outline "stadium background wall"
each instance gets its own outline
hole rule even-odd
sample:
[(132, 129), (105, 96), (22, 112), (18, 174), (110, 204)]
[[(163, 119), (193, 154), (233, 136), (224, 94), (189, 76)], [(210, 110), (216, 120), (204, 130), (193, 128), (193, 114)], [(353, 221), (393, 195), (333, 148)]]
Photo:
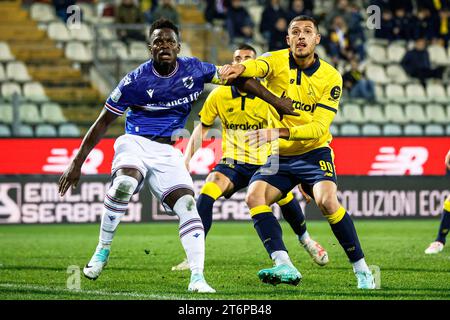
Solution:
[[(2, 175), (0, 179), (0, 224), (71, 223), (96, 223), (100, 221), (103, 204), (103, 196), (109, 184), (109, 175), (89, 175), (83, 176), (76, 190), (70, 190), (64, 198), (60, 198), (57, 191), (57, 182), (60, 175)], [(340, 191), (338, 195), (343, 204), (356, 219), (380, 219), (404, 218), (423, 219), (436, 217), (440, 215), (445, 197), (450, 193), (448, 177), (442, 176), (340, 176), (339, 181)], [(170, 221), (177, 218), (165, 214), (163, 208), (150, 193), (147, 187), (133, 197), (126, 215), (123, 219), (124, 222)], [(222, 198), (217, 201), (214, 208), (214, 220), (250, 220), (245, 200), (245, 190), (241, 190), (228, 200)], [(306, 205), (297, 189), (296, 195), (305, 211), (308, 220), (323, 219), (316, 205), (311, 203)], [(204, 182), (205, 175), (193, 175), (197, 195)], [(275, 216), (280, 217), (279, 207), (274, 206)]]

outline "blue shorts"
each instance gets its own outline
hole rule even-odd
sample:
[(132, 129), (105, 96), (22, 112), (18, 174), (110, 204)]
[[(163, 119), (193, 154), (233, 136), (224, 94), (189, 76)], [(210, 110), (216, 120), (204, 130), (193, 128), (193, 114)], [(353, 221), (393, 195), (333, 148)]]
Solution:
[(298, 156), (278, 156), (279, 162), (277, 167), (276, 163), (277, 159), (272, 156), (270, 156), (267, 162), (255, 173), (251, 179), (250, 184), (255, 181), (261, 180), (266, 182), (280, 190), (284, 196), (300, 183), (305, 192), (312, 196), (312, 187), (317, 183), (324, 180), (332, 181), (337, 184), (337, 180), (331, 147), (322, 147)]
[(251, 179), (254, 174), (261, 166), (257, 165), (242, 163), (238, 163), (234, 160), (225, 158), (220, 161), (214, 168), (211, 172), (219, 172), (223, 174), (230, 179), (234, 186), (232, 190), (223, 195), (225, 198), (229, 198), (236, 192), (248, 186)]

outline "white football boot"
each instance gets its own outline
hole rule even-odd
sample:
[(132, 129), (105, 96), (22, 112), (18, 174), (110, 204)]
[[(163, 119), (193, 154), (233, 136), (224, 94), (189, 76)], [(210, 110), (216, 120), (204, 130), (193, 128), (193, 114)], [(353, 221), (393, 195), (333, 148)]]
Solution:
[(214, 293), (217, 291), (216, 290), (209, 286), (204, 278), (204, 276), (200, 274), (192, 274), (191, 276), (190, 283), (188, 287), (188, 291), (190, 292), (199, 293)]
[(444, 244), (438, 241), (433, 241), (425, 251), (426, 254), (435, 254), (439, 253), (443, 250), (444, 246)]
[(177, 265), (172, 267), (171, 270), (174, 271), (180, 271), (189, 270), (190, 268), (189, 264), (187, 259), (184, 259), (181, 263)]
[(110, 248), (105, 248), (99, 245), (97, 247), (95, 252), (88, 264), (84, 267), (83, 272), (83, 273), (88, 279), (95, 280), (98, 278), (102, 271), (104, 267), (106, 267), (109, 257), (110, 252)]
[(309, 239), (306, 243), (302, 245), (311, 257), (315, 263), (319, 265), (319, 266), (323, 266), (327, 264), (329, 260), (327, 251), (317, 242), (311, 239)]

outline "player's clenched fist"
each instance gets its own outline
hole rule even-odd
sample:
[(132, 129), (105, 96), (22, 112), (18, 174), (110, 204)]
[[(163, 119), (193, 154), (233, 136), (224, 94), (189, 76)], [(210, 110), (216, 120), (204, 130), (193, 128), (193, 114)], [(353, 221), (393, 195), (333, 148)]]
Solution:
[(232, 65), (226, 64), (227, 65), (222, 66), (219, 71), (219, 75), (223, 82), (224, 81), (233, 80), (240, 76), (245, 70), (244, 66), (240, 64), (236, 64)]
[(60, 196), (63, 196), (67, 191), (70, 186), (76, 187), (80, 178), (81, 174), (81, 166), (77, 165), (72, 162), (62, 175), (59, 180), (59, 188), (58, 193), (59, 191)]

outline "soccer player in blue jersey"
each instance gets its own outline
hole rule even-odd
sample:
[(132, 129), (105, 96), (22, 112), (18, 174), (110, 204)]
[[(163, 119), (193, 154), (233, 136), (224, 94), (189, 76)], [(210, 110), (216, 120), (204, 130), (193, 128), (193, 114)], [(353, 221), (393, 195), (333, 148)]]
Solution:
[[(70, 186), (77, 186), (81, 173), (81, 168), (88, 155), (105, 133), (109, 125), (119, 116), (126, 114), (125, 134), (117, 138), (114, 146), (115, 154), (112, 166), (112, 183), (104, 198), (104, 211), (101, 222), (99, 242), (94, 254), (83, 270), (84, 275), (90, 279), (96, 279), (107, 264), (115, 231), (126, 210), (131, 197), (142, 188), (146, 180), (152, 192), (163, 204), (168, 214), (176, 214), (179, 218), (179, 235), (190, 265), (191, 277), (188, 292), (211, 293), (216, 291), (208, 285), (203, 275), (205, 250), (204, 245), (204, 228), (196, 208), (194, 197), (193, 182), (185, 166), (182, 152), (173, 147), (173, 134), (184, 126), (192, 105), (201, 93), (205, 83), (220, 83), (217, 67), (212, 64), (202, 62), (195, 58), (177, 57), (180, 51), (178, 28), (169, 20), (161, 19), (151, 25), (149, 39), (152, 58), (125, 76), (106, 101), (105, 106), (98, 118), (87, 133), (76, 156), (61, 177), (59, 183), (59, 192), (62, 197)], [(281, 111), (285, 106), (287, 113), (292, 113), (291, 104), (287, 99), (279, 99), (252, 79), (240, 83), (259, 97), (274, 105), (278, 105)]]

